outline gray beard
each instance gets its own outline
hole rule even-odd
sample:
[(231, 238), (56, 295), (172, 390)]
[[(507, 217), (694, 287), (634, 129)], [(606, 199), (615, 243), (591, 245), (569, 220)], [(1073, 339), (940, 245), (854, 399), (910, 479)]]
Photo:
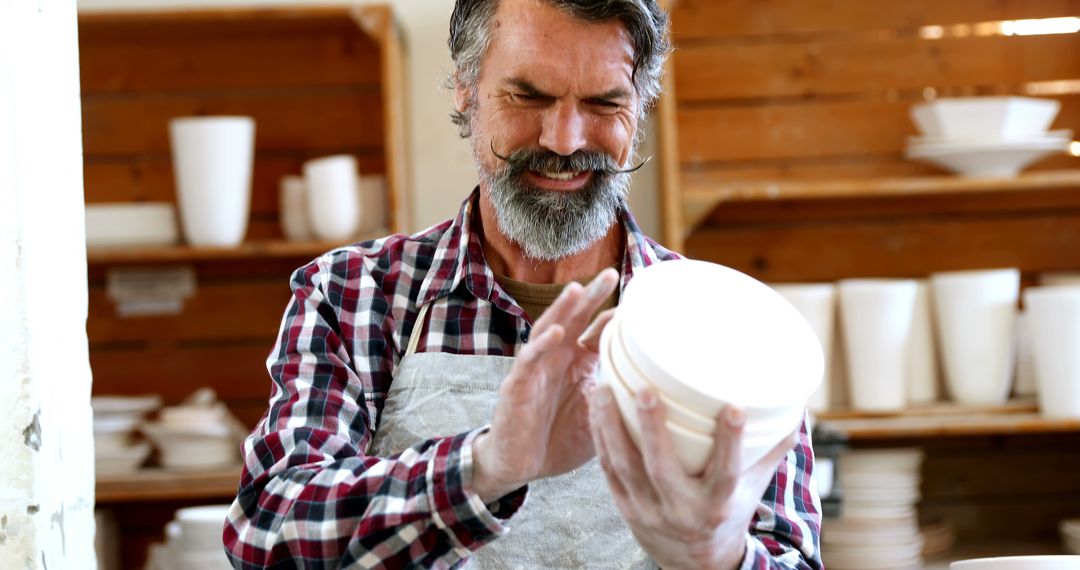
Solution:
[(526, 182), (524, 172), (517, 173), (505, 165), (493, 173), (480, 168), (481, 179), (487, 184), (497, 223), (502, 234), (520, 247), (527, 258), (546, 262), (559, 260), (583, 252), (603, 238), (615, 222), (618, 213), (626, 207), (631, 175), (626, 173), (612, 174), (595, 171), (586, 187), (579, 191), (561, 192), (542, 190)]

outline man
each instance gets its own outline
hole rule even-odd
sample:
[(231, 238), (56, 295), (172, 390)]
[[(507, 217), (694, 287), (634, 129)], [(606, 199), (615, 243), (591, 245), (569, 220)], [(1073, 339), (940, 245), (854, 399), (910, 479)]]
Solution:
[(245, 467), (223, 540), (236, 567), (453, 567), (469, 563), (486, 568), (819, 568), (817, 498), (810, 481), (812, 454), (805, 428), (754, 466), (737, 465), (744, 414), (730, 407), (718, 418), (714, 458), (702, 476), (689, 477), (675, 458), (655, 393), (638, 394), (644, 439), (640, 450), (631, 443), (607, 388), (593, 386), (598, 335), (612, 313), (604, 312), (637, 269), (676, 257), (642, 236), (625, 203), (640, 121), (659, 93), (659, 76), (668, 50), (667, 17), (653, 0), (457, 0), (451, 25), (456, 122), (471, 144), (481, 182), (455, 218), (411, 237), (394, 236), (329, 252), (292, 275), (293, 296), (268, 365), (275, 384), (268, 412), (244, 445)]

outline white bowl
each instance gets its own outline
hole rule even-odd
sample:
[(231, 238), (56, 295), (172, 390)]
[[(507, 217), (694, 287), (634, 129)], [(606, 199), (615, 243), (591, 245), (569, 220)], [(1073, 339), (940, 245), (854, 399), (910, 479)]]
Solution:
[(703, 416), (714, 417), (729, 403), (742, 407), (749, 415), (755, 410), (801, 408), (823, 379), (824, 357), (816, 333), (800, 312), (769, 286), (735, 270), (715, 264), (692, 260), (677, 260), (658, 263), (638, 271), (625, 290), (619, 308), (623, 343), (645, 377), (672, 399)]
[(154, 411), (162, 406), (162, 396), (152, 395), (145, 396), (96, 396), (91, 398), (91, 406), (96, 418), (108, 415), (143, 415)]
[(170, 203), (101, 203), (99, 204), (87, 204), (85, 208), (86, 242), (88, 247), (171, 245), (178, 243), (180, 237), (177, 225), (175, 206)]
[(957, 561), (950, 564), (950, 570), (1080, 570), (1080, 556), (1068, 556), (1042, 555), (1040, 556), (1025, 556), (982, 558)]
[(906, 480), (913, 476), (917, 477), (923, 460), (923, 452), (917, 448), (898, 448), (896, 449), (859, 450), (845, 451), (839, 458), (840, 472), (845, 476), (852, 476), (856, 473), (867, 473), (879, 477), (883, 475), (893, 475), (897, 478)]
[(1071, 129), (1060, 129), (1032, 136), (1011, 138), (1003, 140), (997, 139), (959, 139), (952, 137), (922, 136), (914, 136), (906, 138), (908, 147), (925, 146), (938, 146), (942, 147), (955, 146), (963, 147), (984, 146), (994, 147), (1003, 143), (1028, 142), (1043, 141), (1049, 139), (1059, 139), (1072, 142), (1074, 133)]
[(980, 144), (961, 145), (953, 144), (920, 145), (908, 147), (906, 151), (906, 158), (928, 162), (960, 175), (974, 177), (989, 177), (993, 178), (1014, 177), (1022, 170), (1033, 163), (1047, 156), (1066, 152), (1070, 144), (1068, 139), (1051, 138), (1014, 142), (1004, 142), (992, 145)]
[(146, 460), (152, 450), (150, 443), (142, 442), (125, 447), (108, 449), (95, 448), (95, 470), (97, 474), (124, 474), (136, 471)]
[(129, 434), (137, 430), (142, 424), (144, 419), (139, 415), (115, 414), (99, 416), (93, 417), (93, 430), (95, 434), (115, 434), (120, 433), (125, 434)]
[[(688, 474), (697, 475), (703, 472), (712, 451), (713, 445), (713, 438), (682, 427), (669, 420), (665, 422), (677, 457)], [(628, 388), (610, 367), (600, 374), (602, 381), (610, 386), (624, 423), (631, 438), (640, 450), (642, 443), (641, 430), (636, 403), (634, 397)]]
[(1060, 110), (1060, 104), (1057, 100), (1022, 97), (962, 97), (958, 98), (944, 98), (914, 105), (911, 110), (911, 117), (923, 135), (959, 139), (1004, 139), (1035, 136), (1045, 134)]

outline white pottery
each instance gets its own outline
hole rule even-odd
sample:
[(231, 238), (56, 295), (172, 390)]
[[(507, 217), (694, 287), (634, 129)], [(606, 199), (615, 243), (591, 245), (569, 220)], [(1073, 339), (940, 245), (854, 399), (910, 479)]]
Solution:
[(1019, 270), (1007, 269), (937, 273), (931, 276), (932, 292), (945, 372), (946, 385), (953, 398), (960, 403), (979, 406), (1000, 405), (1006, 401), (1011, 386), (1013, 366), (1013, 340), (1020, 281)]
[(920, 280), (917, 287), (908, 360), (907, 375), (908, 402), (920, 404), (934, 402), (939, 398), (936, 356), (929, 288), (925, 280)]
[(949, 566), (950, 570), (1080, 570), (1080, 556), (1060, 555), (1043, 555), (1039, 556), (1020, 556), (987, 558), (964, 560), (952, 562)]
[(1065, 418), (1080, 418), (1080, 324), (1080, 286), (1031, 287), (1025, 291), (1024, 298), (1028, 313), (1040, 408), (1041, 414), (1048, 417)]
[(281, 177), (279, 184), (279, 220), (283, 234), (290, 241), (303, 241), (312, 239), (313, 235), (309, 223), (307, 188), (303, 177), (291, 175)]
[(812, 411), (819, 412), (827, 410), (832, 396), (830, 392), (832, 373), (832, 361), (835, 317), (836, 311), (835, 303), (836, 289), (833, 284), (825, 283), (791, 284), (773, 285), (774, 289), (796, 308), (808, 321), (819, 339), (825, 359), (825, 369), (823, 381), (809, 399), (807, 407)]
[(898, 410), (905, 407), (907, 400), (907, 367), (917, 288), (915, 280), (881, 279), (850, 279), (839, 282), (839, 293), (848, 373), (850, 401), (854, 409), (875, 411)]
[(249, 213), (254, 151), (255, 121), (249, 117), (184, 117), (171, 120), (169, 125), (178, 204), (184, 236), (189, 244), (197, 246), (235, 246), (242, 242), (247, 228)]
[(343, 241), (351, 238), (357, 232), (360, 222), (359, 187), (359, 176), (355, 158), (348, 155), (336, 155), (311, 160), (304, 163), (303, 170), (308, 192), (308, 201), (309, 227), (315, 236), (323, 240)]
[(987, 97), (968, 97), (942, 98), (914, 105), (911, 110), (911, 116), (922, 135), (959, 140), (1002, 140), (1045, 135), (1060, 109), (1060, 102), (1056, 100), (1026, 97), (991, 96)]

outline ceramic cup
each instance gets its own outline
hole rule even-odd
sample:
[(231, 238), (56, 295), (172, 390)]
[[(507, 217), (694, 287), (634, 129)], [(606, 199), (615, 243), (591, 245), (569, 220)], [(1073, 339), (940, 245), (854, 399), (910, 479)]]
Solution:
[(360, 221), (360, 214), (357, 164), (354, 157), (346, 155), (336, 155), (311, 160), (303, 164), (304, 177), (308, 191), (308, 208), (310, 228), (314, 235), (320, 239), (338, 241), (346, 240), (354, 236), (358, 229)]
[(174, 172), (181, 223), (186, 241), (194, 246), (235, 246), (242, 242), (246, 232), (250, 208), (251, 183), (253, 166), (255, 122), (251, 117), (217, 117), (184, 117), (171, 119), (169, 127)]
[(817, 284), (777, 284), (772, 287), (798, 310), (810, 324), (820, 341), (825, 359), (825, 368), (824, 379), (808, 401), (807, 407), (813, 412), (820, 412), (828, 409), (831, 397), (830, 390), (830, 380), (832, 376), (832, 365), (835, 305), (835, 285), (827, 283)]
[(918, 404), (929, 403), (937, 400), (939, 396), (935, 344), (933, 329), (929, 285), (922, 279), (917, 285), (907, 371), (908, 402)]
[(853, 408), (871, 411), (903, 410), (907, 401), (907, 376), (906, 371), (918, 283), (913, 280), (873, 279), (850, 279), (839, 282), (840, 305), (845, 337), (850, 400)]
[(1033, 287), (1025, 291), (1024, 300), (1027, 307), (1035, 366), (1038, 395), (1041, 413), (1045, 416), (1063, 418), (1080, 418), (1080, 353), (1077, 349), (1080, 344), (1080, 286)]
[(281, 178), (279, 185), (279, 219), (282, 231), (286, 239), (294, 241), (303, 241), (312, 239), (313, 235), (309, 223), (307, 188), (303, 176), (288, 175)]
[(982, 406), (1002, 405), (1006, 400), (1011, 386), (1013, 365), (1013, 340), (1020, 281), (1019, 270), (1006, 269), (937, 273), (931, 276), (933, 302), (944, 363), (946, 384), (953, 398), (960, 403)]

